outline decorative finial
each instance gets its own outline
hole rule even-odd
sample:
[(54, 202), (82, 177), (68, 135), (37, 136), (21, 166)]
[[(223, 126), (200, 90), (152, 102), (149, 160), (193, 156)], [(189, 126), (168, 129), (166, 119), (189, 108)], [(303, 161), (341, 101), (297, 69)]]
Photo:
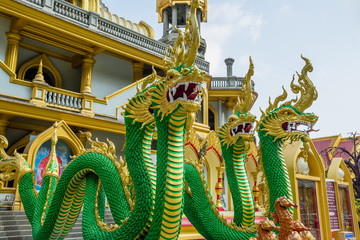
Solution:
[(59, 177), (59, 168), (56, 151), (56, 145), (58, 141), (57, 132), (58, 122), (55, 122), (53, 126), (54, 130), (51, 140), (52, 143), (51, 148), (49, 155), (47, 164), (45, 169), (46, 169), (44, 173), (43, 178), (48, 175), (53, 175), (51, 176)]
[(36, 73), (34, 80), (33, 78), (33, 82), (38, 82), (45, 83), (45, 82), (43, 74), (43, 67), (42, 60), (41, 58), (40, 62), (37, 74)]

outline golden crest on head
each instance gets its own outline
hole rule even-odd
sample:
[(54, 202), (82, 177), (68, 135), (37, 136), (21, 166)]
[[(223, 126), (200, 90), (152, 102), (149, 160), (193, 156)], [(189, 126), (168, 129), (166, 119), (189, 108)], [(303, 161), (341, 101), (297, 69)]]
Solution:
[(294, 84), (295, 78), (295, 73), (292, 80), (290, 86), (293, 93), (296, 94), (300, 93), (300, 99), (297, 97), (278, 106), (280, 101), (284, 101), (287, 97), (287, 93), (283, 86), (283, 94), (275, 98), (274, 103), (271, 103), (271, 99), (269, 97), (269, 106), (264, 113), (262, 110), (262, 114), (261, 118), (265, 117), (265, 115), (269, 113), (273, 110), (279, 107), (287, 105), (291, 105), (302, 113), (305, 109), (309, 108), (312, 104), (318, 97), (318, 93), (313, 83), (308, 76), (307, 73), (313, 71), (313, 67), (311, 61), (301, 55), (301, 58), (305, 61), (305, 65), (302, 70), (300, 75), (297, 71), (296, 73), (298, 77), (298, 81), (299, 85)]
[(307, 73), (312, 71), (313, 67), (310, 61), (306, 57), (301, 56), (305, 63), (305, 65), (302, 70), (301, 74), (297, 73), (299, 79), (298, 80), (299, 85), (294, 84), (294, 75), (291, 84), (292, 91), (296, 94), (300, 93), (300, 97), (287, 101), (280, 105), (280, 101), (285, 101), (287, 97), (287, 93), (283, 86), (283, 94), (277, 97), (273, 103), (269, 97), (269, 106), (264, 112), (260, 109), (262, 113), (261, 117), (256, 128), (260, 133), (260, 125), (262, 126), (261, 131), (268, 135), (274, 136), (274, 141), (281, 139), (283, 142), (287, 140), (294, 141), (301, 141), (306, 142), (310, 140), (309, 133), (316, 130), (312, 129), (318, 118), (314, 113), (304, 113), (305, 109), (311, 106), (313, 101), (317, 99), (317, 91), (312, 82), (307, 75)]
[(186, 22), (185, 32), (183, 32), (179, 29), (175, 28), (178, 33), (178, 37), (173, 46), (169, 46), (165, 53), (163, 60), (164, 68), (166, 72), (166, 76), (158, 84), (156, 88), (151, 95), (153, 104), (153, 109), (157, 111), (157, 116), (161, 116), (161, 120), (180, 106), (188, 114), (187, 125), (187, 129), (189, 130), (196, 117), (195, 113), (201, 109), (201, 99), (202, 82), (205, 81), (206, 75), (205, 71), (202, 71), (194, 65), (198, 49), (200, 45), (200, 35), (196, 15), (196, 11), (199, 5), (199, 0), (194, 0), (191, 5), (189, 15)]
[(240, 137), (245, 141), (246, 146), (249, 146), (249, 141), (253, 141), (253, 126), (255, 122), (256, 117), (249, 112), (250, 106), (251, 108), (252, 98), (251, 77), (254, 73), (254, 65), (251, 57), (249, 57), (250, 64), (249, 69), (243, 81), (242, 91), (242, 98), (238, 97), (238, 102), (234, 109), (234, 114), (230, 116), (227, 123), (223, 125), (219, 131), (219, 136), (222, 143), (228, 147), (231, 145), (236, 143)]
[(245, 76), (244, 80), (243, 81), (242, 90), (243, 99), (240, 99), (238, 96), (238, 101), (236, 106), (234, 109), (234, 114), (237, 114), (239, 111), (242, 115), (243, 114), (249, 111), (252, 101), (252, 93), (251, 82), (251, 78), (254, 74), (254, 65), (251, 56), (249, 58), (250, 64), (248, 72)]

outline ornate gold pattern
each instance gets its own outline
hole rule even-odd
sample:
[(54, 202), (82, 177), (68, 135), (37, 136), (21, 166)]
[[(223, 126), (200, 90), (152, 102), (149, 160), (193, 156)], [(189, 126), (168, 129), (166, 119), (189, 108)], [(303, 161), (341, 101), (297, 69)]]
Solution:
[[(30, 167), (24, 157), (15, 150), (14, 152), (14, 156), (12, 157), (6, 154), (5, 150), (4, 149), (8, 147), (8, 142), (4, 135), (0, 135), (0, 160), (1, 158), (0, 165), (0, 180), (3, 181), (7, 181), (16, 180), (21, 181), (20, 180), (26, 173), (30, 172), (34, 173), (34, 172)], [(35, 181), (34, 178), (33, 181)]]
[(207, 148), (213, 147), (219, 154), (220, 155), (222, 155), (221, 145), (218, 137), (215, 131), (210, 131), (210, 132), (206, 137), (206, 138), (203, 142), (204, 145), (205, 141), (207, 142)]
[(130, 99), (123, 108), (130, 114), (125, 117), (134, 119), (134, 122), (141, 122), (143, 123), (141, 128), (148, 124), (155, 126), (155, 120), (153, 115), (150, 111), (151, 105), (151, 99), (150, 94), (153, 89), (154, 91), (154, 88), (149, 88), (146, 90), (144, 89), (146, 88), (148, 84), (153, 83), (156, 79), (157, 75), (155, 70), (153, 67), (153, 74), (145, 78), (142, 85), (141, 90), (140, 89), (138, 85), (137, 86), (137, 94), (145, 90), (142, 96)]
[(199, 150), (203, 144), (200, 140), (198, 135), (197, 135), (196, 131), (192, 126), (189, 131), (187, 135), (186, 133), (186, 138), (185, 142), (189, 142), (197, 149), (195, 150)]

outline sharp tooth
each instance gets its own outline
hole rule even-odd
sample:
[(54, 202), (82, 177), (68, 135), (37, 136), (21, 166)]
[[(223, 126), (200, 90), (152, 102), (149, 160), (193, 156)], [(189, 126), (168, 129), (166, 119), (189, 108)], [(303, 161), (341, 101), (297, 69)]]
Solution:
[(189, 86), (189, 82), (186, 82), (184, 83), (185, 87), (185, 90), (186, 92)]
[(232, 136), (234, 136), (235, 135), (234, 130), (235, 129), (231, 129)]
[(174, 98), (172, 94), (170, 93), (172, 92), (169, 92), (169, 96), (170, 102), (173, 102), (174, 100)]
[(175, 95), (176, 91), (176, 89), (178, 88), (174, 87), (172, 89), (172, 95)]
[(185, 93), (183, 93), (183, 100), (187, 100), (187, 97)]

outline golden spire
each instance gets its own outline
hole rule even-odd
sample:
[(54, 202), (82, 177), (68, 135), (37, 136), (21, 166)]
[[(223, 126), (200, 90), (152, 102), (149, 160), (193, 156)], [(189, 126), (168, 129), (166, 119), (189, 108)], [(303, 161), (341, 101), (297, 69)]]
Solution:
[(234, 114), (235, 114), (240, 111), (241, 114), (243, 114), (249, 111), (252, 101), (252, 95), (251, 80), (251, 76), (253, 76), (254, 72), (254, 67), (253, 62), (251, 56), (249, 58), (250, 64), (248, 72), (245, 77), (243, 83), (242, 90), (243, 99), (240, 100), (239, 96), (238, 98), (238, 102), (234, 110)]
[(53, 135), (51, 139), (52, 144), (47, 163), (43, 177), (43, 178), (48, 175), (53, 175), (51, 176), (59, 177), (59, 168), (56, 151), (56, 145), (58, 140), (57, 133), (58, 122), (55, 122), (53, 126), (54, 127), (54, 131)]
[(45, 83), (44, 77), (43, 74), (43, 67), (42, 60), (41, 58), (40, 62), (37, 74), (36, 73), (34, 80), (33, 78), (33, 82), (40, 82)]

